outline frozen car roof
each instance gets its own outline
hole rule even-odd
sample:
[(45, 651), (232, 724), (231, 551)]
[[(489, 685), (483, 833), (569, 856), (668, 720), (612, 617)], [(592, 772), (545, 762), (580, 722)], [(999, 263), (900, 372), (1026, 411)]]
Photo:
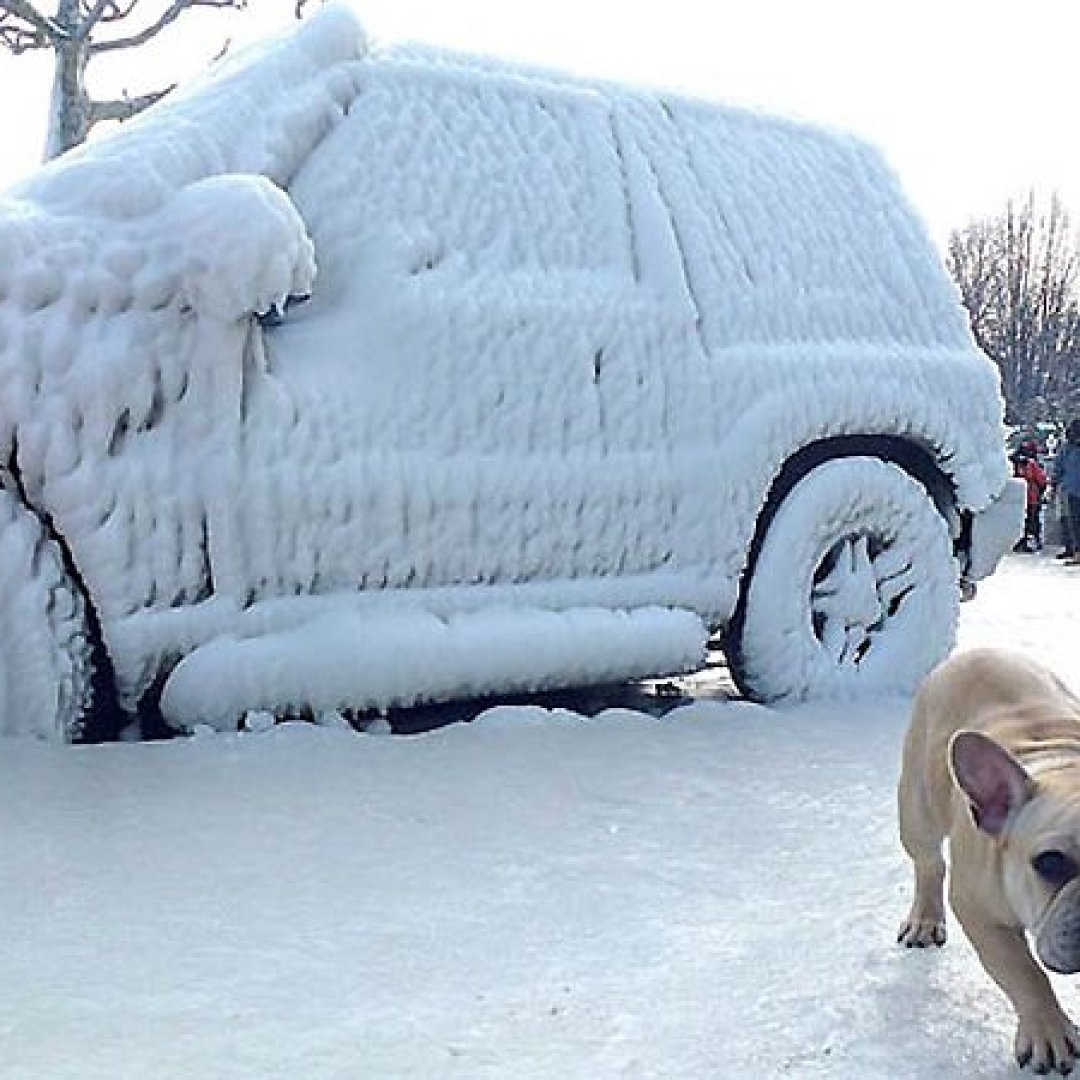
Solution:
[(464, 55), (414, 47), (375, 51), (368, 57), (354, 108), (300, 172), (293, 192), (320, 244), (394, 226), (409, 240), (470, 262), (469, 274), (582, 272), (597, 277), (596, 288), (610, 285), (610, 274), (644, 283), (666, 276), (656, 260), (677, 261), (682, 275), (708, 348), (745, 340), (875, 339), (967, 345), (963, 319), (926, 234), (876, 150), (845, 134), (757, 112), (650, 90), (587, 81)]
[[(374, 226), (398, 228), (405, 243), (436, 248), (473, 262), (472, 274), (582, 270), (602, 280), (608, 275), (648, 277), (639, 249), (684, 263), (686, 286), (710, 348), (745, 340), (872, 338), (905, 342), (964, 343), (962, 322), (923, 230), (876, 151), (844, 133), (668, 93), (587, 81), (483, 58), (413, 46), (371, 49), (350, 10), (332, 3), (291, 33), (242, 51), (120, 130), (37, 172), (9, 193), (55, 212), (127, 219), (161, 206), (169, 193), (207, 176), (235, 172), (260, 173), (291, 192), (316, 239), (327, 275), (334, 273), (334, 246)], [(680, 216), (675, 235), (657, 196)]]

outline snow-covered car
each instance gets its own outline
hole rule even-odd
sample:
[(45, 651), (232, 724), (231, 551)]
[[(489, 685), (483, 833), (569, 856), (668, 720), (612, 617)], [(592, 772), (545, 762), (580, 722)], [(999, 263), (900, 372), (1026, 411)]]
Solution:
[(0, 731), (58, 738), (96, 737), (132, 714), (162, 715), (171, 726), (231, 725), (251, 710), (305, 714), (652, 676), (695, 668), (716, 635), (742, 690), (760, 700), (908, 688), (950, 648), (961, 586), (987, 575), (1018, 532), (1021, 506), (1005, 460), (999, 389), (933, 247), (876, 152), (852, 138), (752, 112), (414, 47), (370, 49), (348, 11), (331, 5), (287, 36), (233, 58), (117, 131), (34, 172), (0, 199)]

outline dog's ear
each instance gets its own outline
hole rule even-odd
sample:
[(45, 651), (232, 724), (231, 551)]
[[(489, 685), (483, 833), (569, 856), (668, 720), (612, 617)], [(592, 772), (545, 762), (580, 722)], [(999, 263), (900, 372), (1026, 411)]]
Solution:
[(979, 732), (962, 730), (953, 735), (949, 749), (950, 766), (954, 780), (970, 801), (972, 816), (977, 827), (994, 837), (1001, 833), (1009, 816), (1029, 799), (1033, 790), (1033, 781), (1023, 767), (1006, 749), (989, 737)]

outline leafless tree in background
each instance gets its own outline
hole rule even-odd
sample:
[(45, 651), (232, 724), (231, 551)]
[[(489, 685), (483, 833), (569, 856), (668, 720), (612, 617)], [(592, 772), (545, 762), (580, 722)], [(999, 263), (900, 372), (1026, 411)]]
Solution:
[(104, 53), (137, 48), (149, 42), (178, 19), (188, 8), (244, 8), (247, 0), (171, 0), (143, 19), (141, 0), (56, 0), (56, 10), (48, 15), (32, 0), (0, 0), (0, 44), (16, 55), (32, 50), (46, 49), (54, 52), (55, 68), (45, 155), (49, 159), (83, 142), (93, 126), (103, 120), (121, 120), (133, 116), (166, 94), (171, 87), (136, 96), (102, 101), (92, 100), (84, 82), (89, 61)]
[(1023, 202), (1010, 201), (1001, 215), (977, 221), (951, 233), (946, 261), (958, 285), (978, 344), (1000, 368), (1008, 422), (1025, 425), (1040, 420), (1061, 420), (1080, 406), (1080, 247), (1062, 200), (1055, 194), (1044, 205), (1031, 193)]

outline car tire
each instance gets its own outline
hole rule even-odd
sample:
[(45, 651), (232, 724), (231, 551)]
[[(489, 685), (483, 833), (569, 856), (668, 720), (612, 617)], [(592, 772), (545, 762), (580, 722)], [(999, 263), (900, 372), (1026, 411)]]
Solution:
[(0, 489), (0, 735), (31, 735), (53, 741), (73, 741), (81, 737), (92, 707), (94, 686), (91, 642), (87, 628), (86, 607), (82, 592), (66, 570), (62, 552), (41, 521), (8, 490)]
[(815, 467), (791, 488), (771, 517), (747, 577), (725, 646), (735, 684), (748, 696), (759, 701), (793, 701), (867, 694), (909, 692), (953, 647), (960, 596), (958, 574), (947, 523), (923, 485), (897, 465), (870, 456), (835, 459)]

